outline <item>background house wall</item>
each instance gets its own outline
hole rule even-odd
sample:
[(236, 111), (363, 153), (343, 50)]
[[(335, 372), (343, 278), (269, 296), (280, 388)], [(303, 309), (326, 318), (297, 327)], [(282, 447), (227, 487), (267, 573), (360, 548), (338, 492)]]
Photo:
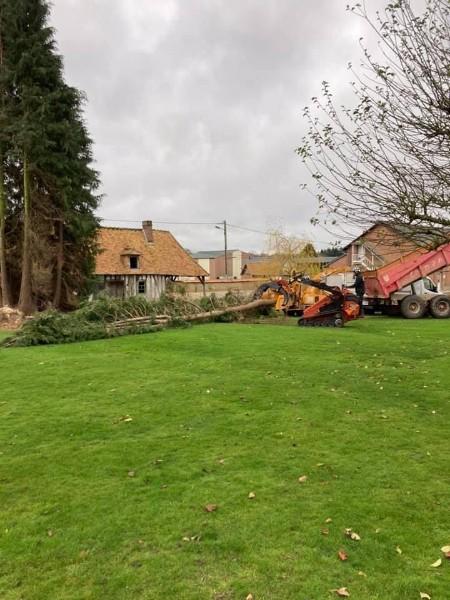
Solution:
[[(134, 296), (142, 296), (150, 300), (154, 300), (159, 299), (162, 294), (166, 291), (167, 283), (171, 278), (161, 275), (114, 275), (110, 276), (104, 276), (104, 290), (110, 296), (117, 298), (128, 298)], [(139, 281), (145, 283), (144, 292), (140, 291)]]
[[(215, 280), (206, 280), (205, 285), (205, 291), (206, 295), (214, 294), (218, 297), (222, 297), (229, 293), (239, 294), (245, 297), (252, 297), (261, 281), (249, 279), (217, 279)], [(203, 287), (200, 282), (192, 280), (188, 281), (174, 282), (172, 288), (176, 294), (180, 290), (189, 297), (193, 299), (199, 299), (204, 295), (203, 291)]]
[(217, 279), (227, 277), (233, 279), (240, 278), (242, 267), (249, 253), (236, 249), (231, 249), (227, 251), (227, 270), (225, 267), (225, 255), (224, 251), (204, 251), (192, 253), (192, 257), (196, 260), (198, 264), (204, 268), (209, 274), (209, 279)]
[[(376, 224), (344, 248), (345, 255), (332, 262), (329, 267), (334, 271), (349, 270), (358, 267), (365, 271), (375, 269), (399, 259), (417, 249), (416, 245), (404, 238), (400, 232), (384, 224)], [(447, 267), (429, 276), (438, 286), (441, 291), (450, 291), (450, 267)]]

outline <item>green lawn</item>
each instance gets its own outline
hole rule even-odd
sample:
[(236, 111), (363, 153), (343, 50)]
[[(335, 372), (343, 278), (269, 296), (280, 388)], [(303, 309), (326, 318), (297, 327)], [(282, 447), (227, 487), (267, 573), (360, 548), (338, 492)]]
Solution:
[[(216, 324), (74, 345), (0, 350), (0, 553), (0, 597), (6, 600), (139, 600), (143, 599), (244, 600), (250, 592), (256, 600), (319, 600), (336, 597), (330, 590), (346, 586), (354, 600), (419, 599), (422, 591), (435, 600), (450, 599), (450, 559), (436, 569), (429, 566), (441, 556), (440, 547), (450, 544), (450, 321), (367, 318), (337, 330), (258, 325)], [(356, 542), (344, 536), (344, 528), (352, 528), (362, 539)], [(346, 562), (337, 559), (340, 548), (349, 554)], [(216, 503), (217, 511), (206, 513), (203, 506)]]

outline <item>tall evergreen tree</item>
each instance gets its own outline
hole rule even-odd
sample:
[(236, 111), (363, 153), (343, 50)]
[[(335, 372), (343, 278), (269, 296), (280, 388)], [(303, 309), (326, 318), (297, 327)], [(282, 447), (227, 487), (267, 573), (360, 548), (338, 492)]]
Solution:
[[(49, 8), (47, 0), (0, 0), (0, 10), (4, 13), (2, 36), (5, 61), (5, 73), (11, 73), (12, 77), (6, 81), (6, 95), (11, 106), (10, 125), (8, 132), (12, 162), (21, 172), (21, 225), (22, 231), (19, 306), (24, 313), (32, 312), (38, 302), (45, 305), (51, 301), (56, 305), (66, 304), (72, 292), (81, 287), (92, 269), (97, 222), (93, 213), (99, 202), (95, 192), (98, 186), (98, 175), (92, 168), (92, 144), (82, 118), (83, 95), (64, 82), (61, 57), (56, 52), (53, 30), (48, 26)], [(75, 262), (70, 255), (79, 257)]]
[(5, 186), (5, 178), (4, 165), (7, 152), (9, 136), (8, 135), (8, 110), (9, 102), (8, 87), (9, 89), (6, 64), (4, 58), (3, 30), (4, 14), (4, 6), (0, 3), (0, 305), (9, 305), (11, 302), (6, 257), (6, 245), (5, 236), (6, 228), (7, 196)]

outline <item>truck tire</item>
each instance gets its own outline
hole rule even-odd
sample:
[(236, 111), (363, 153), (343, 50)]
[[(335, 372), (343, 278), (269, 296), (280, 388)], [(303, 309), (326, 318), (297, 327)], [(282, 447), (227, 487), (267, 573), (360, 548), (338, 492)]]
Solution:
[(430, 303), (430, 312), (433, 317), (438, 319), (449, 318), (450, 316), (450, 297), (444, 295), (440, 295), (433, 298)]
[(400, 309), (402, 314), (405, 318), (411, 319), (415, 319), (422, 318), (426, 311), (427, 307), (427, 303), (420, 296), (416, 295), (410, 295), (405, 298), (401, 303)]

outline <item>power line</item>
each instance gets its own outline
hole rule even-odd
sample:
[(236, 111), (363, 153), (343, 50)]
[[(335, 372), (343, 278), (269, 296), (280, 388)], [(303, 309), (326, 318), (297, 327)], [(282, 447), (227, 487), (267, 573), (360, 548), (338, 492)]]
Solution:
[[(197, 225), (205, 225), (212, 226), (223, 225), (223, 221), (209, 222), (192, 222), (170, 221), (152, 221), (156, 225), (190, 225), (188, 226)], [(268, 235), (268, 231), (263, 231), (235, 224), (227, 223), (227, 226), (236, 229), (266, 236)], [(100, 221), (105, 221), (121, 223), (127, 223), (134, 224), (141, 223), (141, 220), (113, 219), (109, 218), (99, 217)], [(317, 239), (312, 242), (323, 244), (332, 244), (331, 240), (317, 240)], [(334, 237), (341, 237), (341, 241), (345, 241), (345, 238), (335, 234)], [(332, 234), (327, 229), (326, 232)]]
[(242, 226), (232, 224), (228, 223), (228, 226), (234, 228), (250, 232), (255, 233), (261, 234), (263, 235), (267, 235), (267, 231), (263, 232), (264, 231), (257, 230)]
[[(212, 222), (190, 222), (158, 221), (153, 221), (154, 224), (177, 225), (217, 225), (222, 223), (222, 221)], [(98, 218), (102, 221), (118, 222), (125, 223), (141, 223), (141, 220), (113, 219), (100, 217)]]

